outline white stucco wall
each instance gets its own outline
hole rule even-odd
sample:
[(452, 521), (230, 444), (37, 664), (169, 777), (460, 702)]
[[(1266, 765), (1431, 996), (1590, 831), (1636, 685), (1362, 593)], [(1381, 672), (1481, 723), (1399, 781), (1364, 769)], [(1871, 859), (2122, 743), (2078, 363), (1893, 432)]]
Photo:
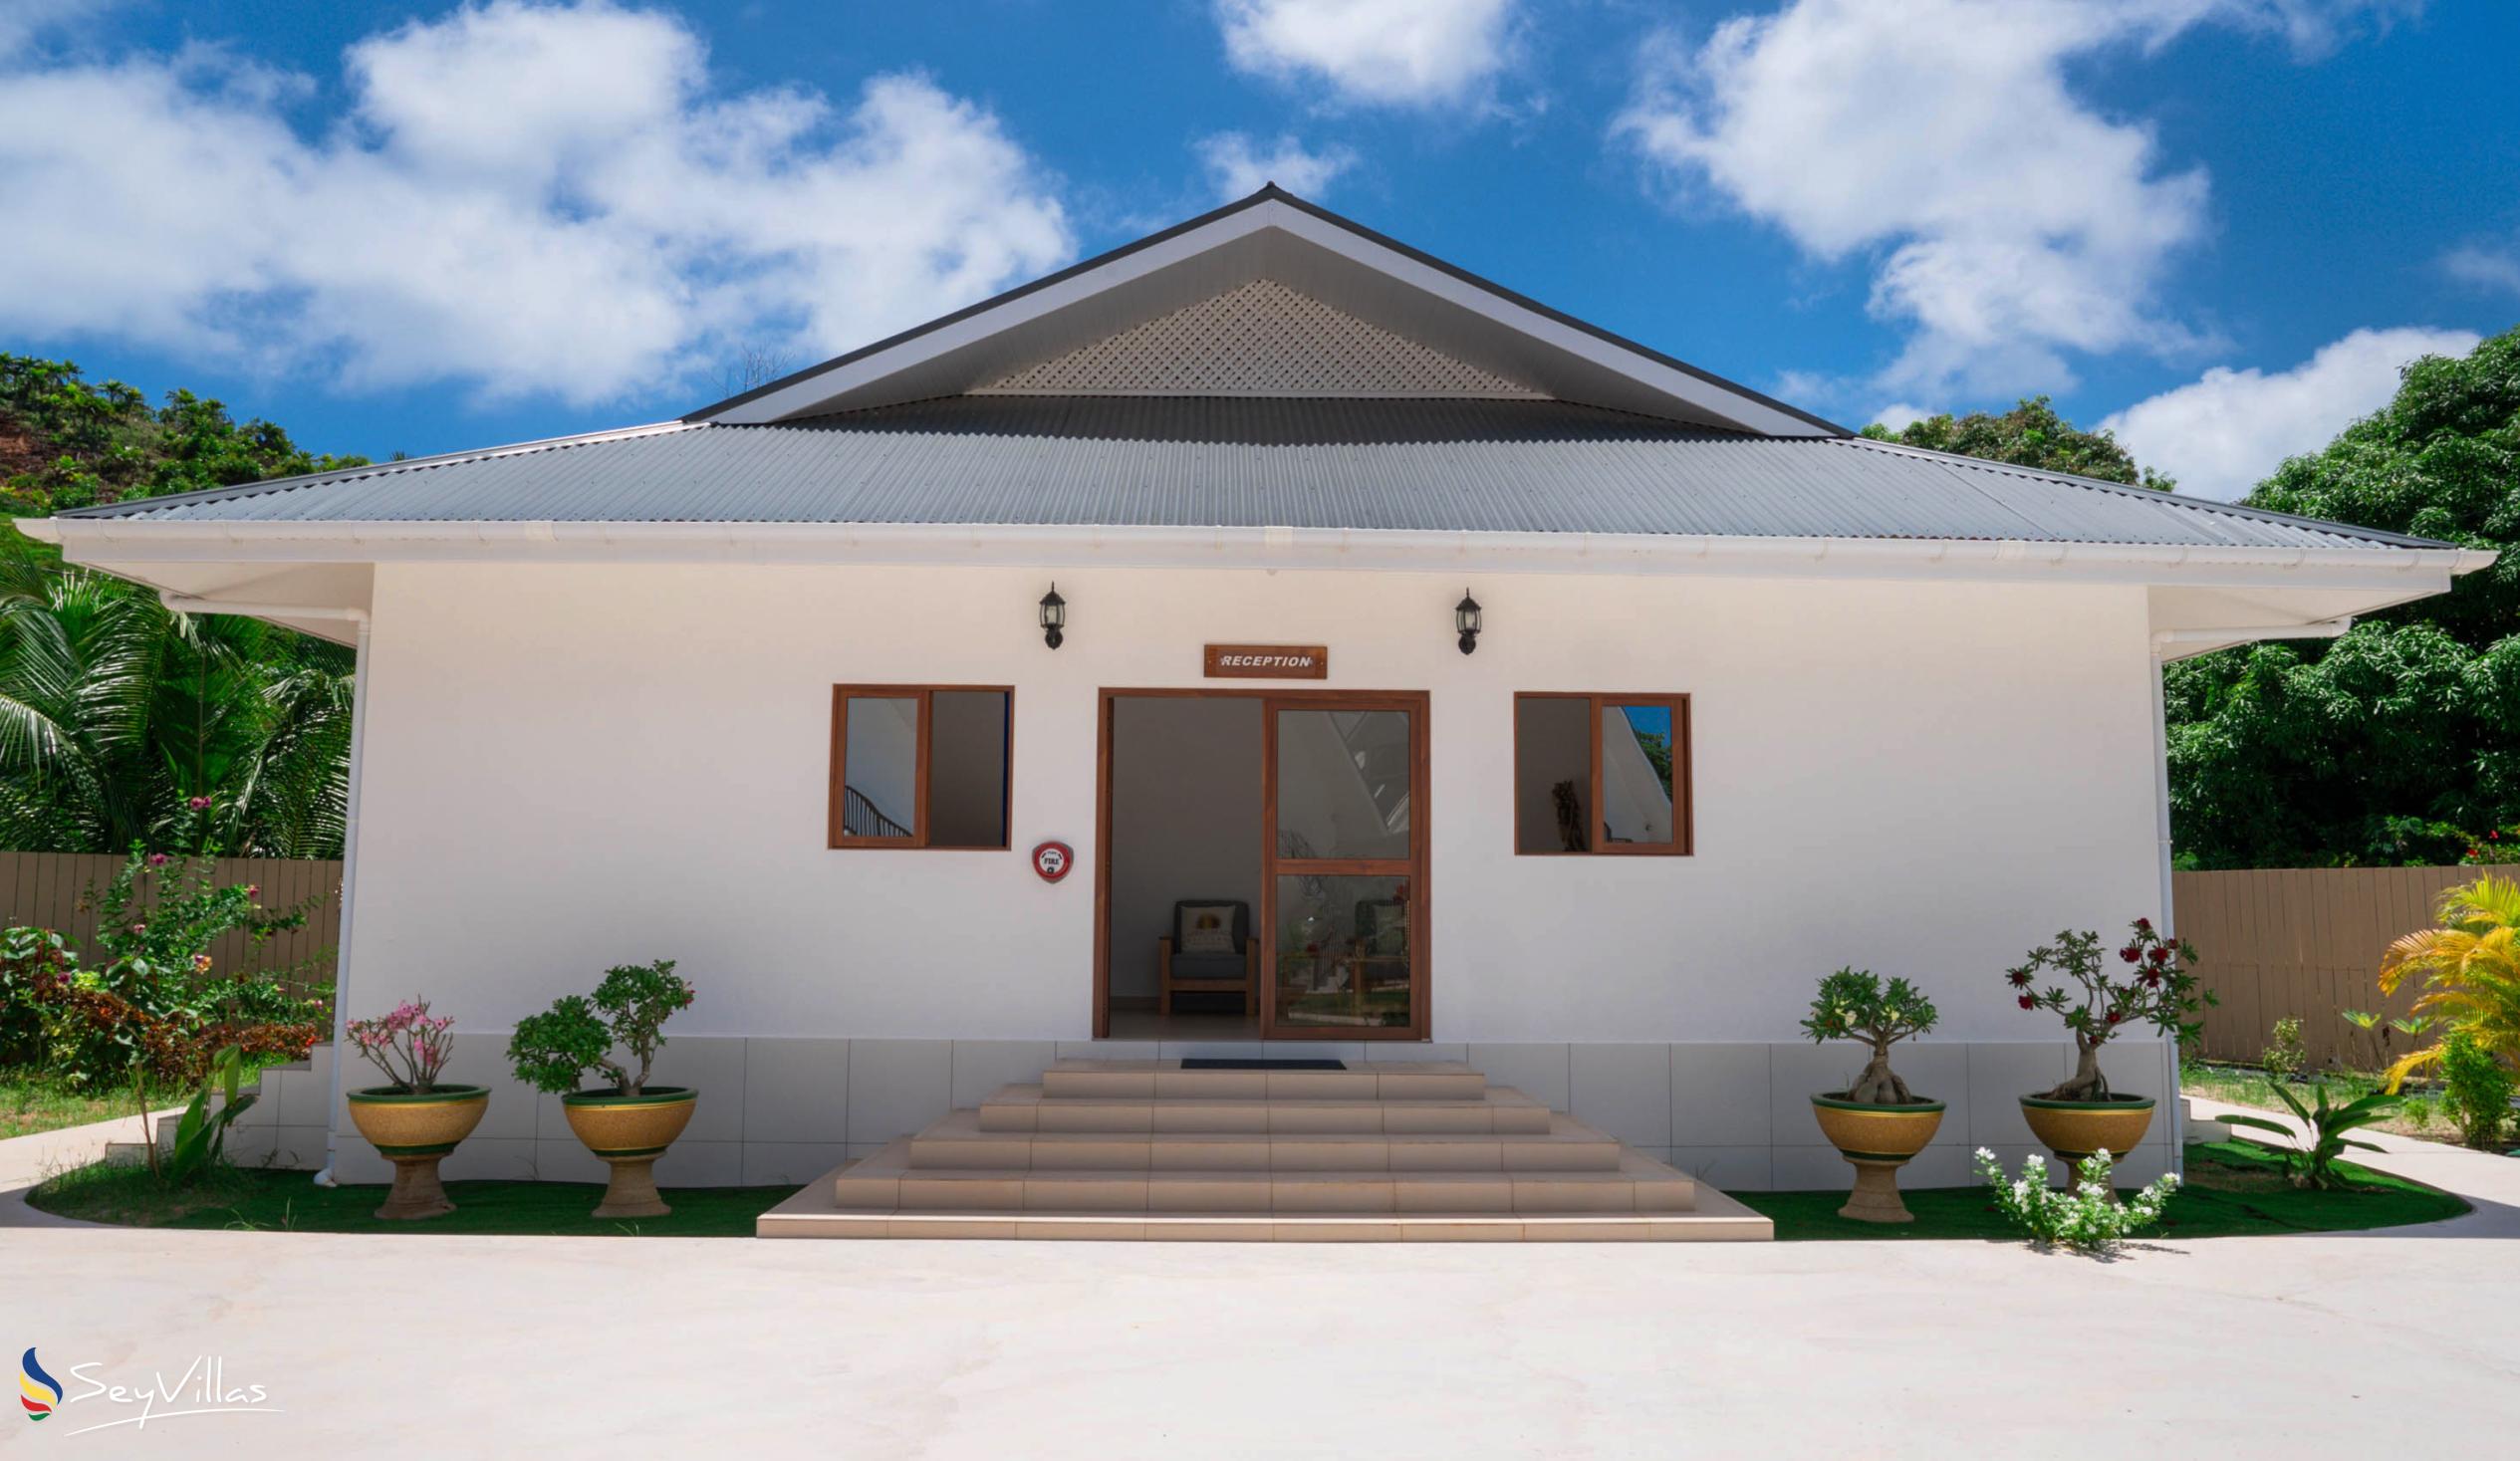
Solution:
[[(1850, 962), (1920, 979), (1941, 1004), (1947, 1040), (2051, 1040), (2054, 1021), (2013, 1009), (1997, 972), (2062, 925), (2115, 928), (2156, 908), (2144, 602), (2137, 588), (1484, 576), (1474, 584), (1488, 627), (1473, 657), (1452, 647), (1457, 577), (1323, 572), (1059, 570), (1071, 619), (1065, 648), (1047, 651), (1033, 622), (1047, 572), (914, 568), (388, 565), (378, 571), (352, 1013), (421, 992), (468, 1030), (500, 1029), (619, 962), (671, 955), (701, 991), (675, 1035), (1075, 1040), (1091, 1031), (1097, 690), (1198, 684), (1203, 641), (1327, 643), (1334, 687), (1430, 691), (1432, 1038), (1441, 1042), (1787, 1041), (1819, 973)], [(1012, 851), (827, 851), (830, 687), (837, 682), (1014, 685)], [(1512, 694), (1540, 689), (1692, 694), (1695, 857), (1516, 857), (1512, 852)], [(1071, 843), (1082, 865), (1055, 887), (1031, 873), (1026, 851), (1047, 837)]]

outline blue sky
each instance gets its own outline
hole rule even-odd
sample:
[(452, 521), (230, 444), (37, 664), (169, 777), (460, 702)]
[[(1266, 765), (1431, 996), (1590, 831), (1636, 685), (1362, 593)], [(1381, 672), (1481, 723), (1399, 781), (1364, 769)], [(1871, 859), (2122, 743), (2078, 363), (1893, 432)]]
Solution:
[(1633, 0), (960, 0), (953, 5), (747, 3), (405, 5), (15, 0), (0, 21), (1, 348), (66, 356), (153, 392), (182, 383), (283, 423), (315, 449), (415, 454), (661, 418), (714, 398), (748, 350), (805, 365), (1189, 215), (1266, 177), (1550, 304), (1851, 424), (2049, 391), (2077, 421), (2111, 421), (2143, 459), (2222, 497), (2384, 400), (2399, 364), (2520, 322), (2520, 6), (2297, 0), (1801, 0), (1780, 4), (1647, 4)]

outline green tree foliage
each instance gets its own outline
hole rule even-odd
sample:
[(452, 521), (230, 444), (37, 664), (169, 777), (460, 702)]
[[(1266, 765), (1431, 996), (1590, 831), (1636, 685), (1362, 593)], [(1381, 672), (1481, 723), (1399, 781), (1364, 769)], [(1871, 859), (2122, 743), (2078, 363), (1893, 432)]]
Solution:
[(1878, 423), (1865, 427), (1862, 434), (1875, 439), (2165, 491), (2173, 489), (2173, 480), (2139, 465), (2109, 431), (2087, 431), (2062, 418), (2045, 395), (2021, 399), (2014, 408), (1999, 415), (1981, 411), (1956, 417), (1946, 413), (1918, 419), (1895, 431)]
[(0, 483), (10, 515), (42, 516), (61, 510), (367, 464), (367, 457), (314, 455), (298, 447), (281, 427), (260, 418), (237, 423), (221, 403), (183, 390), (168, 391), (163, 406), (151, 408), (139, 391), (118, 380), (89, 383), (76, 364), (0, 353)]
[(2289, 459), (2245, 499), (2252, 506), (2425, 537), (2504, 553), (2495, 566), (2460, 578), (2452, 592), (2373, 616), (2392, 623), (2434, 623), (2464, 645), (2481, 650), (2520, 629), (2520, 555), (2508, 551), (2520, 543), (2520, 327), (2483, 342), (2466, 358), (2429, 357), (2410, 364), (2391, 404), (2348, 427), (2322, 451)]
[(2503, 553), (2494, 567), (2461, 577), (2450, 592), (2373, 615), (2333, 644), (2266, 643), (2172, 664), (2165, 676), (2174, 826), (2183, 862), (2204, 867), (2449, 862), (2520, 822), (2520, 328), (2483, 342), (2465, 359), (2433, 357), (2410, 364), (2391, 404), (2350, 426), (2321, 451), (2288, 460), (2246, 499), (2250, 505), (2423, 536)]
[[(239, 855), (339, 856), (346, 800), (353, 656), (345, 648), (252, 619), (175, 614), (138, 587), (61, 563), (57, 552), (10, 530), (0, 542), (0, 846), (27, 851), (120, 852), (137, 844), (177, 852), (217, 846)], [(176, 390), (159, 409), (122, 382), (89, 383), (73, 364), (0, 354), (0, 488), (12, 517), (364, 463), (365, 458), (310, 455), (264, 420), (236, 423), (219, 403)]]

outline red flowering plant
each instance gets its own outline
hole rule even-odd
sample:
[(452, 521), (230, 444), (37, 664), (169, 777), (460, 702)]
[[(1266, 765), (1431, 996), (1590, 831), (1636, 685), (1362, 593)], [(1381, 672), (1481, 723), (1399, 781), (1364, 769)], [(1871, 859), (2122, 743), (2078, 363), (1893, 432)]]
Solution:
[[(2183, 1044), (2202, 1035), (2199, 1011), (2218, 1002), (2191, 973), (2196, 954), (2191, 944), (2160, 934), (2145, 917), (2134, 920), (2129, 941), (2115, 951), (2116, 964), (2126, 966), (2123, 976), (2115, 975), (2096, 931), (2061, 930), (2054, 943), (2031, 950), (2025, 963), (2006, 971), (2004, 978), (2022, 1010), (2047, 1009), (2061, 1016), (2076, 1041), (2078, 1064), (2074, 1075), (2039, 1098), (2090, 1101), (2110, 1099), (2109, 1084), (2097, 1058), (2102, 1047), (2125, 1031), (2144, 1024), (2171, 1035)], [(2057, 981), (2040, 988), (2043, 975)], [(2065, 981), (2080, 989), (2070, 993)]]
[(435, 1089), (436, 1079), (452, 1055), (451, 1017), (434, 1017), (426, 1000), (406, 1001), (384, 1015), (349, 1022), (347, 1036), (359, 1056), (383, 1073), (395, 1094), (425, 1095)]

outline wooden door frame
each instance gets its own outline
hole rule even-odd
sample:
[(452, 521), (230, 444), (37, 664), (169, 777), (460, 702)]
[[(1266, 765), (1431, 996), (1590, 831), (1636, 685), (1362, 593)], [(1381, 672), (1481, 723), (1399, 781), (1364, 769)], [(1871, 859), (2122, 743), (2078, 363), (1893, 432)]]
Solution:
[[(1409, 935), (1413, 953), (1411, 975), (1411, 1023), (1405, 1027), (1328, 1027), (1278, 1039), (1426, 1041), (1431, 1033), (1431, 939), (1429, 776), (1431, 732), (1429, 692), (1406, 691), (1304, 689), (1263, 684), (1237, 687), (1100, 688), (1097, 703), (1098, 730), (1092, 1031), (1095, 1039), (1109, 1039), (1113, 813), (1116, 701), (1129, 698), (1244, 699), (1258, 701), (1264, 718), (1259, 789), (1264, 829), (1274, 829), (1275, 765), (1266, 752), (1270, 736), (1265, 721), (1273, 701), (1291, 708), (1401, 708), (1411, 713), (1410, 779)], [(1274, 987), (1274, 930), (1265, 920), (1275, 894), (1268, 882), (1271, 853), (1264, 845), (1262, 890), (1256, 903), (1254, 936), (1262, 939), (1264, 994)]]

